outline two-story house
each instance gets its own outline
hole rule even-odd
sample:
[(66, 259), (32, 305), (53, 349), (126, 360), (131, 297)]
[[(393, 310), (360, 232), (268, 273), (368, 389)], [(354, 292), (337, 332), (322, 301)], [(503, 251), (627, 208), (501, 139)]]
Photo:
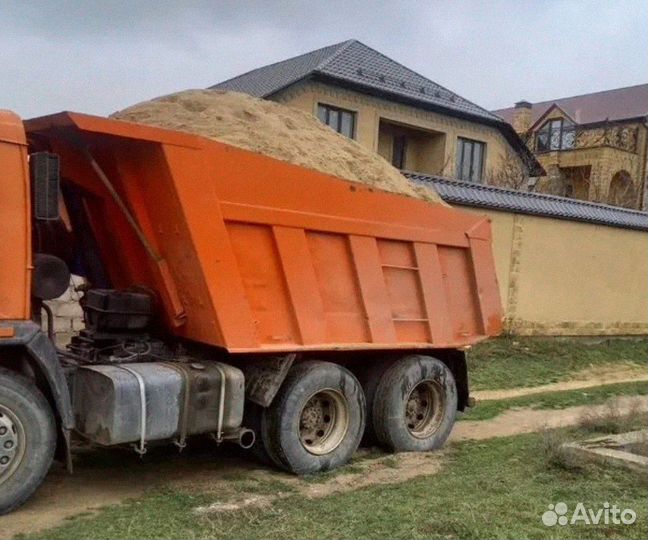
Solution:
[(645, 207), (648, 148), (648, 84), (635, 86), (535, 103), (520, 101), (512, 108), (493, 111), (512, 125), (526, 142), (548, 174), (538, 180), (536, 190), (580, 199), (639, 209)]
[(543, 174), (542, 169), (522, 140), (509, 124), (497, 116), (356, 40), (349, 40), (254, 70), (215, 85), (210, 88), (236, 91), (280, 102), (312, 113), (338, 132), (373, 150), (400, 169), (435, 175), (447, 176), (473, 182), (486, 183), (503, 162), (513, 160), (533, 177)]

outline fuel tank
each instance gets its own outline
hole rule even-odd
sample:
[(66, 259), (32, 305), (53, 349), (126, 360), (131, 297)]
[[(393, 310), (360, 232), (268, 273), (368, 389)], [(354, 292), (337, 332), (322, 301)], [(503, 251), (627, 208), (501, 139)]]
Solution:
[(244, 376), (241, 370), (229, 365), (213, 361), (189, 362), (153, 362), (84, 366), (77, 370), (73, 384), (73, 402), (77, 432), (92, 442), (102, 445), (112, 445), (138, 442), (143, 452), (147, 441), (166, 440), (175, 440), (183, 444), (186, 436), (203, 433), (221, 433), (233, 431), (241, 426), (244, 400)]

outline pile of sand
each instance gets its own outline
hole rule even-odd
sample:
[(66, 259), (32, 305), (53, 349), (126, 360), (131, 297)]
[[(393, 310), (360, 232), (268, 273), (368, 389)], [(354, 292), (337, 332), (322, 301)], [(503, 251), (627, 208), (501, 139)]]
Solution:
[(437, 193), (431, 188), (412, 184), (383, 158), (350, 139), (335, 132), (312, 115), (300, 110), (273, 102), (255, 98), (241, 93), (210, 90), (187, 90), (140, 103), (113, 114), (111, 118), (193, 133), (299, 165), (350, 180), (360, 182), (387, 191), (399, 193), (432, 202), (443, 203)]

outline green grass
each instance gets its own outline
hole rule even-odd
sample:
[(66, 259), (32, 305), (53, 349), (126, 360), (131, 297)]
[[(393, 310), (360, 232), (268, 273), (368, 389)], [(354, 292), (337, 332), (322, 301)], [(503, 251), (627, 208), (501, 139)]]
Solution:
[(515, 408), (546, 409), (561, 409), (574, 406), (601, 404), (616, 396), (627, 395), (648, 395), (648, 382), (635, 382), (633, 383), (619, 383), (589, 388), (582, 390), (574, 390), (555, 392), (548, 392), (508, 399), (479, 401), (475, 407), (468, 409), (467, 413), (459, 417), (460, 420), (485, 420), (493, 418), (507, 410)]
[[(449, 448), (445, 469), (437, 474), (394, 485), (379, 485), (355, 491), (312, 500), (296, 495), (276, 501), (271, 507), (202, 517), (192, 512), (195, 507), (213, 502), (215, 497), (170, 490), (156, 491), (143, 498), (105, 509), (93, 517), (79, 518), (32, 537), (73, 539), (81, 538), (415, 538), (647, 538), (646, 479), (614, 467), (588, 467), (584, 469), (568, 469), (548, 464), (545, 453), (545, 434), (530, 434), (478, 442), (465, 442)], [(616, 525), (545, 527), (539, 518), (549, 505), (560, 501), (567, 503), (571, 511), (579, 501), (592, 508), (599, 508), (606, 502), (637, 511), (638, 521), (632, 526)], [(586, 433), (572, 431), (570, 435), (584, 437)]]
[(577, 373), (591, 367), (609, 364), (627, 363), (647, 367), (648, 345), (646, 340), (613, 338), (595, 342), (589, 340), (574, 338), (497, 338), (474, 346), (468, 354), (471, 390), (486, 390), (536, 386), (570, 379)]

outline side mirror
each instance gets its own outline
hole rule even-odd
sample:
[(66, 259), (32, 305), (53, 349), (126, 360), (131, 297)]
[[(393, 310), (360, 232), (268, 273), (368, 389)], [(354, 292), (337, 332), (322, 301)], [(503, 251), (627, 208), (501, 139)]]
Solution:
[(55, 220), (59, 219), (59, 188), (60, 182), (59, 159), (58, 155), (45, 152), (30, 153), (30, 167), (32, 183), (33, 211), (34, 218), (38, 220)]

